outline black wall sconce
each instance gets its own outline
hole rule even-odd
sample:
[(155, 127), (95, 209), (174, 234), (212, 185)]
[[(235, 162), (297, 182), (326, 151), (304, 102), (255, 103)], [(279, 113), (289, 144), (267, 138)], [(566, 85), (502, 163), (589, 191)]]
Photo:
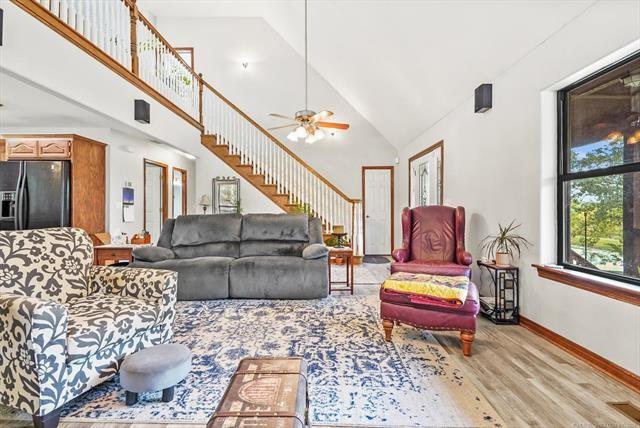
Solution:
[(137, 122), (146, 124), (150, 124), (150, 104), (144, 100), (136, 99), (135, 101), (134, 114), (134, 118)]
[(482, 84), (475, 89), (475, 113), (484, 113), (492, 108), (492, 84)]

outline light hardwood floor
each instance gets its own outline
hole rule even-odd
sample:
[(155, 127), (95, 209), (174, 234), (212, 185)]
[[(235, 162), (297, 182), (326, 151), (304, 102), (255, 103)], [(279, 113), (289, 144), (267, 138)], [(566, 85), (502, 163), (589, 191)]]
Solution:
[[(486, 397), (510, 427), (538, 426), (543, 427), (635, 427), (639, 426), (625, 416), (608, 406), (607, 402), (629, 401), (640, 407), (640, 396), (592, 367), (520, 326), (496, 326), (481, 317), (473, 348), (473, 357), (463, 358), (457, 333), (433, 333), (447, 351), (465, 370), (465, 374)], [(150, 428), (173, 427), (190, 428), (196, 425), (95, 423), (62, 423), (59, 428)], [(358, 286), (357, 294), (377, 292), (377, 285)], [(6, 428), (26, 426), (16, 422), (7, 424)], [(406, 326), (395, 328), (412, 328)]]

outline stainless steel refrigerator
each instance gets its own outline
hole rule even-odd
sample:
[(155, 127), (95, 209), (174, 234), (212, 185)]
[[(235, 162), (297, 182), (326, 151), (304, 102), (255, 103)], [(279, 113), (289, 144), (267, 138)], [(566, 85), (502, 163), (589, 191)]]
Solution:
[(45, 161), (16, 161), (0, 162), (0, 230), (20, 230), (66, 226), (70, 225), (71, 202), (70, 197), (70, 161)]

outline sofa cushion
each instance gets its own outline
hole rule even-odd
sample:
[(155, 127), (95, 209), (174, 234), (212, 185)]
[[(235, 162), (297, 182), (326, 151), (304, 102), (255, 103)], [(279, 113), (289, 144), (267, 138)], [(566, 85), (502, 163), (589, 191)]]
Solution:
[(137, 260), (141, 260), (145, 261), (154, 262), (175, 258), (175, 255), (173, 251), (167, 248), (151, 246), (145, 246), (133, 249), (133, 257)]
[(83, 230), (75, 228), (53, 228), (46, 229), (0, 232), (0, 293), (6, 292), (61, 303), (65, 303), (71, 299), (86, 296), (89, 292), (88, 280), (90, 269), (93, 263), (93, 245), (89, 237)]
[(247, 214), (243, 216), (242, 225), (242, 241), (309, 241), (309, 217), (305, 214)]
[(171, 249), (171, 244), (173, 232), (175, 224), (175, 219), (167, 219), (162, 227), (160, 237), (158, 238), (157, 245), (159, 247), (167, 248)]
[(265, 256), (288, 256), (301, 257), (304, 249), (307, 245), (307, 242), (285, 241), (242, 241), (240, 244), (240, 257)]
[(302, 253), (302, 257), (307, 260), (323, 258), (328, 256), (329, 249), (326, 245), (314, 243), (305, 247)]
[(175, 221), (172, 237), (172, 247), (224, 242), (236, 242), (240, 241), (242, 218), (241, 214), (216, 214), (214, 215), (197, 215), (179, 216)]
[(393, 262), (391, 265), (391, 273), (401, 272), (414, 273), (420, 273), (447, 276), (466, 276), (470, 277), (471, 269), (469, 266), (458, 264), (454, 262), (438, 261), (432, 261), (412, 260), (405, 263), (397, 262)]
[(85, 358), (92, 355), (105, 348), (119, 342), (125, 341), (149, 329), (161, 321), (161, 315), (162, 311), (160, 306), (137, 298), (97, 293), (88, 296), (74, 299), (66, 304), (68, 310), (67, 339), (68, 361)]
[(178, 277), (177, 298), (179, 301), (188, 300), (197, 300), (224, 299), (229, 297), (229, 266), (234, 259), (229, 257), (198, 257), (187, 259), (173, 259), (155, 263), (141, 262), (136, 261), (130, 266), (135, 267), (165, 269), (178, 272)]
[(235, 259), (231, 264), (229, 279), (229, 292), (231, 298), (282, 299), (310, 299), (326, 297), (328, 292), (328, 265), (326, 259), (306, 260), (300, 257), (278, 256), (258, 256)]
[(177, 258), (184, 259), (200, 257), (207, 257), (211, 256), (220, 257), (229, 257), (236, 258), (240, 256), (240, 243), (236, 242), (220, 242), (218, 243), (210, 243), (198, 245), (184, 245), (173, 247), (173, 250)]

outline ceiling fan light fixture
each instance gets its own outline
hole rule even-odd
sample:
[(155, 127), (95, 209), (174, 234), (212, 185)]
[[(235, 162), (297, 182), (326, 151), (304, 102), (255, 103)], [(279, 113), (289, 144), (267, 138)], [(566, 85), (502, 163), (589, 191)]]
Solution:
[(298, 126), (294, 131), (297, 137), (301, 139), (304, 138), (308, 137), (308, 133), (304, 126)]
[(287, 139), (293, 142), (297, 142), (298, 140), (298, 136), (297, 136), (295, 131), (291, 131), (287, 136)]

